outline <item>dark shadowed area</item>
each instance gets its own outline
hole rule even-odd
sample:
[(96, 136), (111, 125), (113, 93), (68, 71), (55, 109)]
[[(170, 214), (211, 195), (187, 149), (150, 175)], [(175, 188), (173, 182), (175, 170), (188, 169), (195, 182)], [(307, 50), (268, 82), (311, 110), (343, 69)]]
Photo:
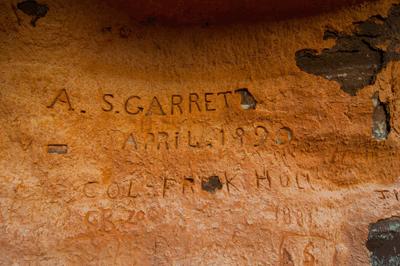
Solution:
[(218, 1), (208, 0), (202, 0), (184, 1), (176, 0), (152, 1), (140, 0), (136, 1), (118, 0), (107, 0), (116, 8), (123, 11), (131, 16), (133, 20), (145, 23), (157, 22), (166, 25), (195, 24), (201, 23), (205, 26), (216, 24), (224, 24), (235, 23), (245, 21), (257, 21), (269, 19), (280, 20), (296, 17), (318, 14), (324, 12), (330, 12), (342, 7), (360, 4), (367, 1), (361, 0), (348, 1), (346, 0), (329, 0), (325, 1), (315, 0), (284, 0), (280, 1), (268, 0), (261, 1), (251, 0), (222, 0)]

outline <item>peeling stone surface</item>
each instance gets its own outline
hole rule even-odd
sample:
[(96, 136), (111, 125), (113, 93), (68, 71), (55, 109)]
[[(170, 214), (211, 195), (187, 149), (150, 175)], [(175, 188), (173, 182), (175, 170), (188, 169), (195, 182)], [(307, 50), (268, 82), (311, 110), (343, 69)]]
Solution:
[[(216, 23), (202, 20), (210, 13), (200, 13), (186, 24), (188, 5), (196, 8), (197, 2), (182, 2), (182, 6), (175, 6), (176, 24), (163, 22), (174, 19), (160, 11), (171, 10), (163, 1), (152, 2), (154, 10), (143, 11), (143, 16), (131, 17), (139, 1), (77, 1), (73, 0), (29, 1), (36, 9), (32, 12), (15, 0), (7, 0), (0, 3), (0, 265), (311, 265), (315, 266), (368, 265), (392, 258), (395, 254), (393, 242), (387, 242), (385, 237), (398, 235), (380, 220), (393, 226), (400, 215), (400, 108), (400, 63), (397, 59), (397, 15), (399, 2), (387, 0), (346, 3), (331, 9), (329, 1), (302, 1), (293, 3), (293, 8), (304, 3), (319, 4), (320, 12), (276, 19), (265, 14), (252, 21), (239, 20)], [(314, 73), (320, 65), (322, 76), (341, 74), (329, 62), (358, 70), (339, 82), (310, 74), (298, 68), (299, 62)], [(390, 243), (390, 257), (380, 258), (379, 247)], [(213, 2), (216, 7), (238, 6), (238, 2)], [(365, 73), (359, 86), (350, 85), (359, 73)], [(312, 48), (316, 54), (304, 53), (299, 61), (299, 52)], [(37, 10), (46, 6), (47, 13), (41, 17)], [(350, 46), (359, 52), (347, 54)], [(273, 1), (271, 7), (286, 3)], [(340, 84), (350, 84), (344, 92)], [(308, 66), (308, 61), (320, 63)], [(248, 2), (249, 8), (258, 3)]]
[(297, 65), (302, 71), (322, 77), (328, 80), (333, 80), (339, 83), (342, 90), (352, 96), (356, 95), (357, 91), (369, 85), (375, 85), (376, 75), (392, 61), (398, 61), (400, 58), (399, 48), (400, 44), (400, 6), (395, 5), (388, 11), (388, 17), (384, 19), (381, 15), (373, 16), (365, 22), (355, 23), (352, 34), (344, 33), (339, 35), (330, 31), (326, 31), (324, 35), (324, 40), (331, 38), (337, 38), (335, 46), (330, 49), (324, 49), (319, 56), (316, 51), (310, 50), (303, 50), (296, 52), (296, 59)]

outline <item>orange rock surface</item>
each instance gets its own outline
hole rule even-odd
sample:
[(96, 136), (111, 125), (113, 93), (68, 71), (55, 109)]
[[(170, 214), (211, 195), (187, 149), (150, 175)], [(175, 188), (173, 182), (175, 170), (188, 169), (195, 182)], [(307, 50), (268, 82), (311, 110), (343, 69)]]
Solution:
[[(370, 224), (400, 215), (400, 121), (400, 69), (394, 37), (383, 43), (367, 44), (382, 55), (391, 52), (393, 57), (382, 66), (368, 85), (351, 95), (336, 81), (301, 70), (296, 59), (296, 52), (313, 50), (316, 60), (347, 36), (358, 36), (364, 40), (381, 37), (382, 25), (388, 25), (398, 2), (389, 0), (350, 3), (313, 1), (283, 2), (232, 1), (212, 2), (138, 2), (118, 0), (108, 1), (28, 1), (2, 0), (0, 4), (0, 246), (2, 265), (341, 265), (370, 265), (370, 251), (366, 246)], [(353, 68), (346, 66), (337, 75), (350, 74)], [(374, 29), (364, 35), (362, 27), (367, 24)], [(341, 68), (336, 65), (327, 65), (329, 70)], [(354, 60), (354, 67), (365, 64)], [(323, 38), (328, 31), (334, 36)], [(297, 9), (305, 15), (294, 15)], [(338, 52), (350, 53), (342, 47)]]

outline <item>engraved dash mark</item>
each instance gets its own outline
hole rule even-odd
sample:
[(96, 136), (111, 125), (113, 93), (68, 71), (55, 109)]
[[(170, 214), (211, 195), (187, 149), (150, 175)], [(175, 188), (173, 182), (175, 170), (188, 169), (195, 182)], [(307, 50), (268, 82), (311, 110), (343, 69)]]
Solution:
[(48, 145), (48, 153), (51, 154), (66, 154), (67, 152), (67, 145), (57, 144), (50, 144), (52, 145)]

